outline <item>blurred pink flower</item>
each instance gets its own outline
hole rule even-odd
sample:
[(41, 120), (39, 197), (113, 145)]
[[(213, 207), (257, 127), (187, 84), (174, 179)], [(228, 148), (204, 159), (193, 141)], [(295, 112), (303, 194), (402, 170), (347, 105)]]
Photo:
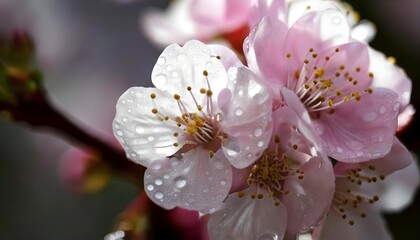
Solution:
[(337, 163), (334, 168), (336, 176), (336, 188), (333, 203), (330, 211), (322, 227), (320, 239), (335, 239), (339, 231), (343, 240), (352, 239), (368, 240), (371, 239), (392, 239), (384, 221), (381, 216), (381, 211), (387, 210), (392, 211), (400, 210), (411, 202), (415, 191), (418, 187), (419, 183), (419, 170), (411, 155), (403, 145), (396, 138), (391, 151), (385, 157), (358, 164), (346, 163)]
[(318, 225), (324, 218), (329, 209), (334, 190), (334, 176), (331, 163), (318, 144), (316, 134), (310, 125), (289, 107), (282, 107), (273, 112), (274, 134), (268, 148), (250, 171), (244, 171), (243, 174), (249, 174), (246, 183), (241, 191), (229, 195), (227, 199), (220, 209), (210, 215), (208, 226), (211, 239), (282, 239), (286, 236), (291, 239), (295, 239), (297, 235)]
[[(167, 209), (178, 207), (207, 213), (217, 206), (224, 200), (230, 189), (232, 180), (231, 164), (240, 169), (248, 166), (261, 156), (271, 136), (271, 99), (264, 86), (257, 81), (251, 71), (244, 67), (234, 67), (242, 65), (231, 50), (223, 46), (207, 45), (195, 40), (187, 42), (182, 48), (176, 44), (171, 45), (165, 49), (159, 58), (152, 72), (152, 81), (156, 88), (133, 87), (126, 91), (118, 100), (117, 111), (113, 126), (115, 135), (125, 150), (128, 158), (135, 162), (147, 167), (144, 179), (145, 188), (150, 198), (159, 205)], [(227, 67), (231, 67), (227, 73)]]
[[(283, 22), (271, 17), (265, 17), (261, 22), (251, 33), (244, 45), (245, 52), (249, 66), (271, 86), (272, 95), (279, 105), (284, 104), (298, 106), (296, 102), (298, 98), (307, 110), (322, 140), (324, 148), (328, 155), (339, 161), (348, 162), (359, 162), (381, 157), (387, 154), (391, 147), (397, 125), (397, 117), (401, 105), (398, 101), (398, 94), (390, 89), (375, 87), (374, 83), (379, 82), (369, 68), (370, 60), (368, 47), (365, 43), (352, 40), (350, 34), (350, 29), (345, 16), (338, 10), (326, 10), (318, 12), (310, 12), (304, 15), (290, 28)], [(293, 91), (297, 97), (286, 96), (280, 96), (280, 90), (283, 86)]]
[(235, 31), (246, 25), (251, 10), (250, 6), (252, 0), (214, 0), (210, 1), (206, 0), (177, 0), (172, 2), (168, 8), (164, 11), (156, 9), (150, 9), (145, 11), (141, 19), (141, 27), (149, 38), (157, 45), (162, 47), (174, 43), (184, 44), (187, 40), (196, 39), (207, 42), (223, 34)]

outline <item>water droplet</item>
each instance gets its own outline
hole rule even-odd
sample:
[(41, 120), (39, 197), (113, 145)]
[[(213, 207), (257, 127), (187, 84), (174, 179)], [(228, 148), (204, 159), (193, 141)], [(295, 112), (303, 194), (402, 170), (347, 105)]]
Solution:
[(206, 68), (207, 67), (208, 68), (212, 67), (213, 63), (211, 62), (207, 62)]
[(261, 136), (263, 131), (262, 130), (261, 128), (258, 128), (254, 130), (254, 134), (256, 137), (260, 137)]
[(135, 158), (137, 155), (137, 154), (133, 152), (132, 154), (131, 152), (131, 157)]
[(342, 21), (343, 20), (339, 17), (337, 16), (332, 18), (332, 23), (335, 25), (339, 25)]
[(379, 109), (379, 111), (382, 115), (383, 114), (386, 112), (386, 107), (383, 105), (381, 105)]
[(229, 149), (225, 152), (227, 152), (228, 156), (232, 157), (236, 157), (238, 154), (238, 152), (230, 149)]
[(146, 188), (148, 191), (153, 191), (154, 189), (154, 188), (153, 184), (148, 184), (147, 183)]
[(123, 136), (123, 132), (119, 130), (115, 132), (117, 133), (116, 134), (119, 136)]
[(222, 115), (220, 112), (216, 114), (215, 117), (216, 121), (218, 121), (218, 122), (222, 120)]
[(165, 179), (169, 179), (170, 176), (168, 174), (164, 174), (163, 177)]
[(127, 117), (123, 117), (122, 120), (124, 122), (128, 122), (128, 118)]
[(280, 237), (276, 234), (272, 233), (267, 233), (262, 235), (257, 239), (260, 240), (278, 240), (279, 238)]
[(241, 96), (245, 93), (243, 92), (245, 91), (241, 90), (237, 93)]
[(336, 150), (338, 153), (342, 153), (343, 151), (343, 149), (341, 147), (337, 147)]
[(179, 73), (177, 71), (173, 71), (171, 75), (173, 78), (178, 78), (179, 77)]
[(236, 116), (240, 116), (243, 115), (244, 111), (243, 109), (238, 107), (238, 108), (235, 109), (234, 112)]
[(363, 117), (364, 121), (369, 122), (370, 122), (376, 119), (377, 115), (375, 112), (368, 112), (370, 113), (366, 113)]
[(223, 165), (220, 161), (216, 161), (214, 164), (216, 169), (221, 170), (219, 169), (223, 169), (224, 166)]
[(252, 158), (253, 156), (250, 152), (247, 156), (248, 158)]
[(148, 139), (148, 141), (153, 141), (155, 138), (152, 136), (150, 136), (146, 139)]
[(151, 168), (154, 170), (159, 170), (161, 167), (161, 163), (156, 161), (151, 164)]
[(188, 58), (186, 54), (180, 53), (182, 54), (178, 54), (177, 56), (177, 60), (180, 61), (186, 61)]
[(138, 134), (140, 134), (144, 133), (145, 130), (144, 129), (142, 126), (137, 126), (136, 125), (135, 130)]
[(181, 188), (183, 188), (186, 184), (187, 182), (185, 178), (181, 176), (178, 177), (174, 179), (175, 181), (175, 183), (176, 187)]
[(257, 144), (258, 147), (263, 147), (264, 143), (263, 141), (259, 141)]
[(206, 193), (210, 190), (208, 188), (204, 188), (203, 191), (203, 193)]
[(163, 57), (159, 57), (157, 61), (157, 64), (161, 66), (165, 64), (166, 63), (166, 59)]
[(361, 151), (359, 151), (355, 154), (359, 157), (361, 157), (363, 154), (363, 152)]
[(156, 76), (155, 76), (153, 80), (154, 80), (153, 82), (156, 87), (159, 88), (163, 87), (167, 82), (167, 77), (165, 75), (161, 74)]
[(397, 111), (399, 108), (400, 104), (398, 102), (394, 104), (393, 109), (395, 111)]
[(221, 187), (222, 186), (226, 185), (226, 181), (224, 180), (223, 179), (220, 183)]
[(170, 166), (173, 170), (174, 169), (179, 165), (180, 161), (178, 158), (174, 157), (173, 156), (170, 160)]
[(160, 200), (161, 199), (163, 198), (163, 193), (161, 192), (156, 192), (154, 196), (155, 196), (155, 198)]
[(154, 181), (156, 185), (160, 186), (160, 184), (161, 186), (163, 182), (160, 178), (156, 178), (158, 179), (154, 179), (156, 180)]
[(166, 67), (167, 72), (168, 71), (171, 71), (173, 69), (172, 65), (169, 65), (169, 63)]

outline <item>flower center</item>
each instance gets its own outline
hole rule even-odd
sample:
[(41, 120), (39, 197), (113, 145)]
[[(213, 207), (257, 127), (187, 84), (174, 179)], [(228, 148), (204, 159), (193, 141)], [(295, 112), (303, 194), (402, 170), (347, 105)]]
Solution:
[[(177, 139), (173, 142), (173, 146), (178, 147), (181, 141), (184, 144), (176, 154), (181, 154), (186, 152), (199, 145), (210, 151), (210, 156), (220, 148), (223, 135), (220, 131), (218, 122), (221, 120), (221, 113), (214, 113), (214, 109), (212, 97), (213, 94), (207, 77), (209, 73), (204, 69), (203, 75), (207, 84), (207, 88), (196, 89), (195, 93), (193, 88), (189, 85), (186, 89), (191, 98), (181, 99), (181, 94), (174, 94), (173, 98), (177, 103), (180, 114), (174, 117), (165, 116), (160, 113), (157, 108), (152, 108), (152, 113), (161, 121), (168, 124), (174, 124), (181, 130), (173, 132), (173, 136)], [(200, 104), (195, 94), (206, 95), (203, 105)], [(157, 97), (155, 93), (151, 93), (150, 97), (153, 101)]]
[[(304, 171), (293, 167), (297, 166), (296, 162), (288, 158), (286, 154), (280, 154), (278, 150), (278, 145), (280, 141), (280, 137), (276, 134), (274, 141), (277, 145), (273, 151), (267, 150), (266, 151), (253, 167), (246, 182), (249, 186), (253, 185), (257, 187), (255, 193), (250, 195), (252, 199), (261, 199), (264, 197), (264, 193), (268, 193), (268, 197), (274, 199), (274, 203), (277, 207), (280, 203), (279, 197), (284, 194), (289, 194), (288, 190), (284, 188), (284, 183), (287, 178), (296, 177), (300, 180), (304, 179)], [(292, 147), (296, 150), (298, 147), (295, 143)], [(239, 197), (244, 196), (243, 192), (239, 192)]]
[[(358, 88), (359, 80), (365, 79), (360, 67), (353, 69), (347, 69), (345, 65), (340, 65), (333, 61), (340, 53), (340, 49), (336, 48), (334, 52), (327, 56), (321, 57), (311, 48), (307, 53), (301, 69), (299, 70), (288, 70), (288, 75), (287, 88), (294, 90), (301, 101), (312, 115), (316, 116), (322, 111), (327, 111), (327, 113), (334, 113), (336, 107), (350, 100), (360, 101), (361, 98), (360, 87)], [(292, 54), (286, 54), (287, 62), (292, 58)], [(372, 93), (372, 89), (368, 88), (363, 91), (368, 93)], [(373, 73), (368, 73), (368, 78), (373, 78)]]
[[(379, 196), (375, 195), (374, 196), (370, 196), (360, 190), (360, 186), (364, 184), (372, 184), (385, 179), (384, 175), (376, 173), (376, 169), (372, 164), (367, 167), (361, 167), (355, 169), (347, 170), (347, 177), (339, 177), (337, 180), (335, 193), (333, 199), (332, 208), (336, 213), (340, 215), (343, 220), (347, 220), (349, 225), (355, 225), (355, 219), (348, 219), (346, 212), (350, 210), (353, 211), (360, 211), (360, 217), (364, 218), (368, 215), (364, 212), (359, 210), (361, 204), (373, 204), (379, 200)], [(351, 186), (347, 185), (350, 181)]]

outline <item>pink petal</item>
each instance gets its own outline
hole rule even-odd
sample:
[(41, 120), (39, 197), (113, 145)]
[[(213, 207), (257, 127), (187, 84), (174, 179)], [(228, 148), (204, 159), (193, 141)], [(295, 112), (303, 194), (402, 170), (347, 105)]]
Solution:
[(302, 16), (290, 29), (287, 36), (286, 43), (283, 53), (292, 53), (290, 66), (301, 66), (308, 54), (308, 49), (313, 48), (316, 52), (320, 52), (326, 49), (348, 43), (350, 39), (350, 28), (343, 14), (337, 10), (327, 10), (320, 12), (310, 12)]
[(412, 83), (402, 68), (401, 68), (394, 63), (386, 59), (385, 55), (369, 47), (369, 56), (371, 60), (370, 71), (374, 73), (374, 76), (372, 86), (386, 88), (395, 91), (398, 95), (398, 100), (400, 103), (400, 107), (399, 112), (401, 113), (404, 108), (409, 104), (411, 95), (412, 87)]
[(273, 18), (264, 17), (256, 29), (252, 30), (244, 44), (244, 50), (247, 60), (248, 66), (255, 72), (263, 77), (264, 81), (269, 82), (274, 88), (278, 88), (278, 86), (282, 86), (281, 78), (286, 76), (287, 70), (285, 65), (286, 63), (281, 59), (285, 59), (285, 53), (283, 52), (283, 48), (288, 29), (285, 24)]
[[(337, 240), (338, 238), (341, 240), (370, 240), (374, 239), (387, 240), (392, 240), (390, 233), (388, 231), (384, 221), (379, 212), (374, 211), (373, 209), (366, 205), (364, 208), (346, 212), (347, 216), (347, 220), (343, 220), (336, 212), (331, 210), (328, 215), (326, 219), (322, 228), (320, 239), (325, 240)], [(348, 219), (354, 219), (355, 222), (353, 226), (349, 225)], [(360, 218), (360, 212), (364, 212), (367, 214), (366, 218)]]
[(166, 209), (171, 209), (175, 207), (180, 207), (191, 210), (197, 210), (203, 213), (209, 213), (219, 206), (226, 197), (230, 189), (232, 181), (232, 174), (231, 167), (221, 151), (219, 151), (211, 158), (208, 151), (201, 148), (196, 148), (184, 154), (181, 159), (174, 157), (161, 161), (154, 162), (151, 168), (148, 168), (145, 173), (144, 182), (145, 189), (150, 199), (160, 206)]
[(252, 14), (249, 20), (249, 24), (252, 28), (253, 27), (259, 24), (259, 23), (264, 17), (269, 16), (269, 17), (280, 21), (284, 23), (287, 23), (287, 14), (288, 14), (287, 10), (286, 1), (284, 0), (277, 0), (273, 1), (267, 0), (257, 0), (259, 1), (254, 1), (254, 5), (252, 10)]
[[(420, 180), (419, 179), (419, 168), (417, 162), (413, 161), (409, 166), (397, 171), (386, 177), (384, 181), (380, 182), (380, 186), (377, 187), (382, 191), (378, 194), (380, 199), (376, 206), (384, 211), (391, 212), (399, 212), (405, 207), (411, 204), (419, 187)], [(395, 158), (395, 160), (399, 158)]]
[(222, 147), (227, 157), (234, 167), (239, 168), (245, 168), (257, 160), (261, 155), (267, 146), (271, 137), (272, 130), (271, 117), (271, 99), (264, 85), (258, 82), (252, 72), (248, 68), (242, 67), (237, 68), (231, 68), (229, 71), (229, 89), (231, 90), (232, 98), (228, 105), (225, 106), (226, 110), (222, 112), (222, 119), (220, 122), (221, 130), (228, 135), (228, 138), (222, 142)]
[(360, 101), (349, 101), (337, 108), (334, 114), (325, 114), (319, 119), (313, 120), (318, 126), (319, 133), (324, 142), (324, 148), (328, 155), (339, 161), (348, 162), (361, 162), (376, 158), (382, 157), (390, 151), (397, 125), (397, 115), (399, 108), (399, 104), (397, 101), (397, 95), (392, 91), (385, 89), (374, 89), (372, 94), (363, 94)]
[[(149, 167), (152, 161), (162, 159), (173, 154), (181, 148), (184, 142), (180, 142), (177, 148), (173, 144), (179, 140), (172, 135), (180, 129), (174, 124), (167, 124), (159, 120), (157, 116), (151, 112), (155, 107), (162, 115), (171, 117), (173, 120), (178, 114), (178, 107), (172, 96), (167, 93), (154, 88), (133, 87), (127, 90), (119, 99), (116, 106), (116, 115), (113, 124), (113, 130), (115, 136), (124, 149), (129, 159), (144, 166)], [(157, 96), (153, 101), (150, 96), (153, 93)]]
[(211, 215), (209, 219), (208, 226), (210, 238), (214, 240), (239, 239), (283, 239), (286, 230), (287, 218), (287, 210), (284, 204), (281, 204), (275, 207), (273, 198), (266, 197), (262, 199), (253, 199), (249, 196), (253, 193), (254, 189), (247, 189), (245, 192), (245, 196), (239, 198), (237, 194), (230, 194), (225, 202), (220, 209)]
[(289, 190), (289, 194), (284, 195), (282, 200), (288, 210), (288, 220), (287, 231), (296, 234), (308, 230), (312, 227), (318, 225), (323, 220), (330, 208), (330, 206), (335, 187), (334, 183), (335, 179), (331, 163), (328, 159), (323, 159), (315, 157), (298, 169), (304, 170), (304, 177), (301, 181), (297, 178), (288, 178), (285, 184), (284, 188)]

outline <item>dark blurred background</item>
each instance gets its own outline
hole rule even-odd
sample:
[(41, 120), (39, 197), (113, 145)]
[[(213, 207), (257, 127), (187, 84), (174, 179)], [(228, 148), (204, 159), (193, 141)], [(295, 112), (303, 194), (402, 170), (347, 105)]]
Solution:
[[(164, 7), (168, 2), (164, 0), (139, 0), (129, 4), (120, 4), (110, 0), (87, 1), (83, 0), (0, 0), (0, 33), (4, 34), (15, 28), (28, 30), (35, 39), (38, 65), (44, 71), (46, 87), (54, 104), (84, 128), (106, 140), (113, 142), (111, 127), (117, 98), (130, 86), (150, 86), (150, 73), (160, 52), (145, 37), (139, 29), (139, 14), (149, 6)], [(66, 179), (66, 165), (72, 144), (48, 129), (34, 130), (22, 124), (0, 121), (0, 239), (87, 239), (101, 239), (112, 230), (117, 216), (137, 194), (137, 187), (115, 178), (104, 189), (93, 194), (79, 194)], [(389, 56), (393, 56), (413, 81), (412, 103), (420, 110), (420, 97), (418, 93), (420, 85), (420, 13), (420, 0), (354, 0), (348, 2), (359, 12), (362, 18), (368, 19), (376, 24), (377, 34), (371, 45)], [(418, 193), (415, 202), (401, 213), (385, 215), (395, 239), (413, 239), (417, 234), (420, 221), (420, 197)], [(419, 120), (416, 115), (410, 127), (399, 136), (413, 153), (420, 154)]]

